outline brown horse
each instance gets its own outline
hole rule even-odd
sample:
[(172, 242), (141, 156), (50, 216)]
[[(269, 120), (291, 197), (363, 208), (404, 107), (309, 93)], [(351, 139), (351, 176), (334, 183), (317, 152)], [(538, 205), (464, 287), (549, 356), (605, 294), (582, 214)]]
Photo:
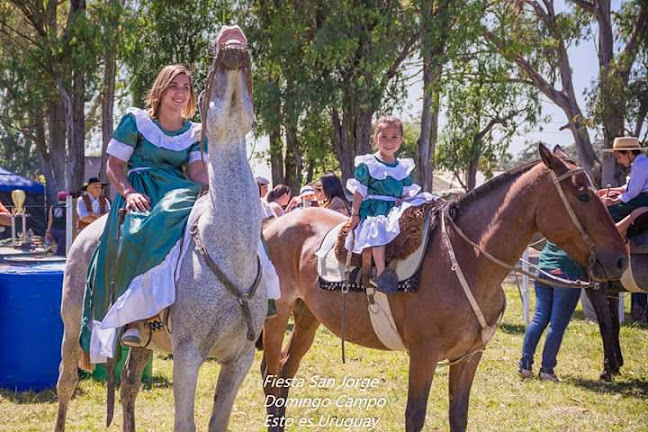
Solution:
[[(543, 163), (532, 163), (505, 173), (452, 204), (451, 217), (467, 236), (491, 254), (509, 264), (514, 266), (535, 232), (539, 232), (565, 250), (577, 261), (589, 266), (590, 276), (598, 280), (618, 279), (628, 263), (624, 245), (608, 213), (596, 194), (588, 177), (562, 154), (554, 155), (541, 144), (540, 153)], [(479, 322), (451, 266), (440, 232), (437, 228), (431, 235), (424, 257), (417, 292), (392, 294), (389, 300), (397, 329), (410, 357), (408, 397), (406, 412), (406, 431), (420, 431), (424, 425), (429, 391), (438, 361), (464, 359), (450, 366), (449, 382), (451, 431), (466, 430), (470, 390), (484, 345)], [(283, 216), (265, 229), (264, 234), (281, 282), (282, 297), (278, 302), (278, 316), (266, 323), (263, 336), (264, 354), (261, 366), (266, 395), (273, 395), (279, 402), (288, 397), (289, 387), (267, 377), (291, 378), (296, 375), (301, 359), (311, 346), (320, 322), (337, 335), (341, 335), (342, 294), (319, 289), (315, 255), (325, 234), (345, 218), (333, 212), (320, 209), (306, 209)], [(495, 325), (505, 306), (505, 297), (500, 285), (509, 271), (487, 258), (459, 237), (453, 227), (447, 229), (458, 261), (488, 325)], [(346, 296), (346, 318), (353, 323), (346, 327), (346, 340), (370, 348), (387, 350), (376, 336), (370, 322), (366, 294), (350, 292)], [(270, 424), (281, 424), (286, 410), (280, 402), (268, 408)], [(291, 313), (294, 317), (294, 327), (287, 347), (281, 351), (284, 334)], [(567, 214), (571, 210), (575, 220)], [(269, 429), (282, 430), (281, 426)]]

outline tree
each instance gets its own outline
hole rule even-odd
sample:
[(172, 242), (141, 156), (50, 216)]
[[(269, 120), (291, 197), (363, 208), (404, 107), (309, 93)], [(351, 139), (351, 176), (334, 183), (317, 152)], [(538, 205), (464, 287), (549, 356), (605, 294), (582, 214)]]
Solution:
[(463, 53), (453, 62), (446, 85), (446, 113), (447, 123), (444, 128), (441, 142), (438, 148), (437, 157), (439, 166), (453, 172), (464, 188), (469, 191), (475, 187), (478, 167), (485, 169), (488, 174), (506, 154), (511, 140), (522, 124), (533, 126), (539, 121), (540, 107), (536, 92), (529, 85), (510, 78), (508, 70), (509, 64), (495, 53), (489, 52), (484, 44), (475, 43), (467, 46)]
[[(648, 1), (625, 2), (623, 7), (633, 9), (629, 32), (620, 35), (626, 40), (614, 40), (612, 13), (610, 2), (606, 0), (571, 0), (573, 8), (557, 13), (552, 0), (501, 0), (494, 2), (483, 31), (484, 36), (505, 58), (515, 63), (536, 88), (563, 110), (569, 122), (564, 126), (572, 132), (581, 165), (592, 175), (599, 167), (599, 162), (593, 149), (588, 130), (593, 124), (592, 120), (585, 118), (576, 98), (567, 47), (589, 37), (588, 28), (591, 19), (597, 23), (598, 42), (597, 47), (600, 68), (598, 97), (601, 105), (606, 107), (602, 120), (605, 139), (605, 148), (610, 148), (613, 138), (622, 134), (627, 110), (627, 92), (628, 78), (636, 57), (640, 35), (645, 35), (648, 23)], [(611, 182), (614, 171), (613, 159), (606, 157), (603, 168), (602, 178), (603, 184)], [(615, 54), (615, 45), (623, 47)]]

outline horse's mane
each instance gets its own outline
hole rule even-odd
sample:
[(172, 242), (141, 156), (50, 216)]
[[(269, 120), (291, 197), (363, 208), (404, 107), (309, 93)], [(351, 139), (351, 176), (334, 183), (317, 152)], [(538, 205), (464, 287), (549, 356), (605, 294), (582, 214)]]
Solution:
[(537, 165), (540, 161), (536, 160), (512, 169), (490, 180), (485, 183), (453, 201), (449, 203), (450, 209), (450, 213), (453, 217), (458, 214), (470, 204), (474, 202), (485, 194), (497, 189), (504, 184), (507, 184), (516, 179), (523, 174), (529, 171)]

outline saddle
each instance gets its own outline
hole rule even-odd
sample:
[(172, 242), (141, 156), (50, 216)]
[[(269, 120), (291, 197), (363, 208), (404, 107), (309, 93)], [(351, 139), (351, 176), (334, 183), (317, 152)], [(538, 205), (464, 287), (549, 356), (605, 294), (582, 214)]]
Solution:
[[(443, 200), (436, 200), (419, 206), (411, 207), (404, 212), (399, 221), (400, 227), (400, 233), (386, 248), (386, 263), (388, 267), (394, 269), (399, 279), (399, 291), (414, 292), (418, 284), (419, 271), (429, 238), (437, 223), (437, 215), (444, 204)], [(348, 269), (350, 276), (349, 290), (354, 291), (364, 291), (361, 274), (362, 258), (360, 254), (353, 254), (350, 263), (350, 268), (346, 269), (347, 251), (344, 246), (345, 241), (350, 232), (349, 221), (345, 221), (330, 230), (325, 236), (317, 253), (318, 261), (317, 268), (320, 288), (328, 290), (339, 290), (347, 283), (345, 278)]]
[(639, 293), (644, 292), (648, 292), (648, 212), (637, 218), (629, 228), (627, 232), (628, 240), (630, 246), (629, 265), (621, 278), (621, 282), (624, 288), (630, 292), (634, 292)]

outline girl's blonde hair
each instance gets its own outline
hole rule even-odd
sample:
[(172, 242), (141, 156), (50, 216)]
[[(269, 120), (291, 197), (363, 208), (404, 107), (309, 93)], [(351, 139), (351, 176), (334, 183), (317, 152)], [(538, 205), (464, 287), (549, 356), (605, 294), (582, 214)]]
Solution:
[(403, 125), (401, 121), (398, 117), (392, 116), (383, 116), (379, 118), (374, 127), (374, 135), (380, 132), (383, 128), (388, 127), (397, 127), (402, 137), (404, 133), (403, 129)]
[(183, 118), (189, 119), (194, 116), (197, 106), (197, 98), (190, 70), (186, 66), (179, 64), (169, 65), (162, 68), (147, 95), (145, 99), (146, 107), (151, 118), (158, 118), (162, 96), (168, 88), (175, 77), (182, 74), (186, 75), (190, 84), (190, 98), (182, 113)]

